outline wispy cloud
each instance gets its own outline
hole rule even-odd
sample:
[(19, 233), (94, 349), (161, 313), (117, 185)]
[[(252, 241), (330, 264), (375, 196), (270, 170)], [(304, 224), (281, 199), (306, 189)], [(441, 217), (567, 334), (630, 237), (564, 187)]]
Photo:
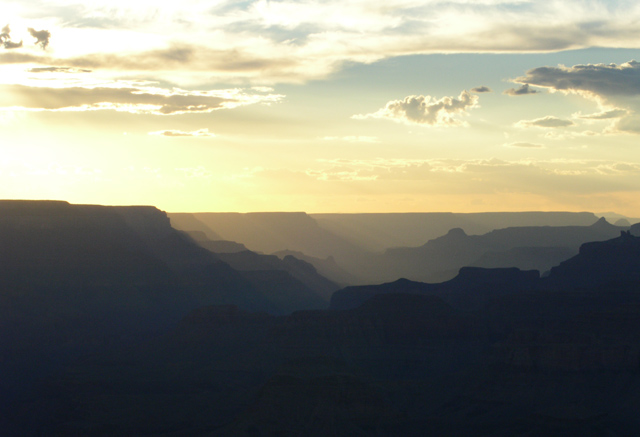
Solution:
[(215, 137), (215, 134), (211, 132), (206, 128), (205, 129), (201, 129), (194, 131), (187, 131), (189, 132), (178, 130), (164, 130), (152, 132), (149, 132), (149, 135), (169, 137)]
[(532, 120), (521, 120), (515, 124), (516, 127), (525, 128), (533, 127), (548, 128), (561, 128), (565, 127), (574, 126), (575, 124), (572, 120), (561, 119), (554, 116), (548, 116)]
[(229, 109), (241, 106), (259, 103), (271, 103), (279, 101), (282, 95), (254, 93), (240, 89), (193, 91), (174, 88), (169, 89), (146, 84), (139, 84), (132, 82), (119, 81), (117, 82), (104, 82), (94, 85), (74, 86), (73, 82), (65, 83), (57, 83), (58, 87), (17, 85), (0, 85), (0, 106), (14, 110), (49, 111), (83, 111), (110, 110), (140, 114), (173, 115), (191, 113), (206, 113), (221, 109)]
[(577, 113), (573, 115), (575, 118), (587, 120), (607, 120), (619, 118), (626, 115), (630, 112), (625, 109), (621, 109), (615, 108), (617, 109), (613, 109), (602, 111), (597, 113), (587, 114)]

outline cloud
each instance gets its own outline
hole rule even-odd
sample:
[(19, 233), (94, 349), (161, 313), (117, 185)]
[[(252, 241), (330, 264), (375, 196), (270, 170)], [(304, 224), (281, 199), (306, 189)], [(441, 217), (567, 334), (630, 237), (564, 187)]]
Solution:
[(477, 87), (471, 88), (471, 92), (478, 93), (489, 93), (493, 91), (488, 87), (486, 86), (481, 86)]
[(12, 41), (10, 34), (11, 32), (10, 27), (7, 23), (7, 25), (3, 27), (0, 33), (0, 44), (2, 44), (5, 49), (15, 49), (23, 47), (23, 42), (21, 41), (18, 43)]
[(107, 82), (94, 87), (65, 86), (57, 88), (38, 86), (14, 85), (0, 85), (0, 108), (8, 108), (16, 110), (51, 111), (78, 111), (111, 110), (141, 114), (172, 115), (191, 113), (206, 113), (221, 109), (228, 109), (251, 104), (278, 102), (283, 96), (274, 94), (259, 94), (249, 93), (239, 89), (196, 91), (191, 91), (173, 88), (169, 89), (120, 81), (121, 82)]
[(32, 73), (89, 73), (93, 70), (83, 69), (79, 69), (68, 67), (36, 67), (28, 69), (27, 68), (27, 72)]
[[(162, 73), (163, 79), (178, 77), (192, 82), (209, 83), (211, 78), (255, 81), (259, 85), (278, 82), (302, 82), (326, 77), (352, 62), (369, 63), (397, 56), (439, 53), (507, 53), (544, 52), (596, 47), (636, 48), (640, 33), (640, 8), (630, 6), (629, 2), (567, 0), (562, 2), (508, 1), (421, 1), (411, 0), (393, 3), (334, 0), (224, 1), (211, 3), (189, 0), (158, 6), (155, 2), (114, 0), (107, 3), (53, 0), (31, 0), (18, 8), (43, 22), (57, 22), (56, 41), (70, 41), (86, 32), (88, 43), (56, 52), (61, 58), (53, 65), (79, 68), (125, 70), (123, 77), (132, 72), (153, 71), (156, 78)], [(33, 30), (38, 45), (46, 47), (51, 37), (42, 30)]]
[(593, 64), (577, 65), (570, 67), (563, 66), (553, 67), (542, 67), (531, 69), (523, 76), (514, 80), (518, 83), (548, 88), (554, 91), (558, 91), (581, 94), (593, 98), (609, 98), (617, 96), (635, 96), (640, 95), (640, 63), (633, 60), (622, 64)]
[(604, 134), (616, 134), (625, 133), (640, 134), (640, 123), (636, 114), (640, 109), (640, 63), (635, 60), (620, 64), (581, 64), (570, 67), (560, 65), (556, 67), (539, 67), (527, 71), (525, 75), (517, 78), (515, 82), (547, 88), (554, 92), (561, 92), (567, 94), (576, 94), (597, 102), (600, 107), (601, 111), (596, 113), (584, 115), (579, 113), (573, 116), (578, 119), (591, 120), (614, 120), (613, 124), (604, 130)]
[(529, 194), (534, 193), (548, 198), (563, 193), (567, 195), (585, 195), (615, 191), (640, 190), (637, 175), (640, 170), (640, 164), (632, 162), (597, 160), (580, 160), (564, 159), (542, 160), (467, 159), (384, 159), (359, 160), (337, 159), (318, 161), (319, 167), (307, 170), (306, 174), (316, 180), (324, 182), (336, 181), (373, 184), (382, 182), (386, 184), (392, 181), (428, 181), (428, 184), (395, 185), (396, 189), (404, 189), (423, 193), (427, 190), (433, 193), (452, 195), (463, 193), (498, 193), (508, 187), (507, 191), (511, 193)]
[(457, 98), (451, 97), (444, 97), (440, 99), (436, 99), (430, 96), (408, 96), (401, 100), (396, 100), (388, 102), (384, 107), (373, 113), (361, 115), (360, 113), (351, 117), (357, 119), (379, 118), (392, 120), (398, 122), (428, 126), (447, 127), (464, 125), (464, 123), (453, 116), (458, 115), (466, 115), (468, 109), (476, 108), (479, 97), (470, 93), (465, 90)]
[(590, 120), (606, 120), (611, 119), (620, 118), (628, 114), (629, 110), (616, 108), (617, 109), (613, 109), (590, 114), (584, 114), (578, 113), (573, 115), (576, 118)]
[(540, 92), (537, 90), (529, 88), (529, 84), (525, 84), (520, 87), (516, 89), (517, 88), (511, 88), (504, 91), (503, 94), (511, 96), (517, 96), (534, 94), (538, 94)]
[(524, 142), (514, 142), (512, 143), (506, 143), (505, 142), (504, 147), (525, 148), (544, 148), (544, 146), (540, 144)]
[(609, 128), (605, 129), (605, 133), (614, 134), (622, 133), (631, 134), (640, 134), (640, 115), (630, 115), (620, 119)]
[(33, 28), (28, 28), (28, 32), (30, 33), (32, 37), (36, 38), (35, 45), (40, 45), (43, 50), (46, 49), (49, 43), (51, 36), (50, 32), (47, 30), (41, 30), (37, 31)]
[(575, 125), (574, 121), (562, 119), (552, 116), (544, 117), (532, 120), (521, 120), (515, 124), (516, 127), (525, 128), (531, 127), (552, 128), (559, 128), (573, 126)]
[(633, 163), (604, 163), (596, 166), (595, 169), (598, 173), (605, 174), (613, 174), (636, 173), (640, 173), (640, 165)]
[(215, 134), (209, 132), (207, 128), (188, 132), (177, 130), (165, 130), (161, 131), (149, 132), (149, 135), (163, 136), (168, 137), (215, 137)]
[(601, 133), (596, 132), (589, 130), (578, 132), (565, 131), (563, 132), (553, 131), (549, 131), (545, 133), (544, 137), (548, 139), (555, 140), (566, 140), (579, 138), (586, 137), (590, 137), (602, 135)]
[(374, 136), (345, 136), (341, 137), (333, 136), (326, 136), (321, 139), (327, 141), (343, 141), (355, 143), (359, 142), (368, 143), (375, 143), (380, 142), (378, 138)]

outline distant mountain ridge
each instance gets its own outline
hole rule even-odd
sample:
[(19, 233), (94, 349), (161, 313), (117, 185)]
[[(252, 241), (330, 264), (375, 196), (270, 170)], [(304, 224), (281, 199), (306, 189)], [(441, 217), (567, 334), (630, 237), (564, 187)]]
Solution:
[(484, 234), (496, 229), (512, 227), (543, 226), (589, 226), (599, 218), (591, 212), (551, 212), (533, 211), (526, 212), (449, 213), (380, 213), (358, 214), (310, 214), (320, 226), (346, 239), (375, 252), (380, 252), (389, 248), (405, 246), (412, 247), (445, 234), (452, 228), (461, 228), (468, 234)]
[[(600, 234), (577, 231), (581, 235), (576, 241), (554, 240), (553, 231), (544, 231), (543, 226), (559, 228), (554, 235), (562, 234), (568, 226), (582, 228), (597, 223), (598, 219), (593, 213), (547, 212), (521, 212), (517, 213), (468, 213), (327, 214), (283, 213), (169, 213), (177, 228), (187, 232), (201, 230), (206, 225), (209, 234), (244, 245), (252, 251), (268, 253), (298, 252), (319, 270), (330, 276), (332, 268), (321, 260), (331, 257), (346, 276), (334, 271), (333, 281), (354, 284), (376, 283), (404, 277), (424, 281), (443, 281), (455, 276), (459, 268), (466, 265), (476, 265), (484, 267), (529, 267), (545, 270), (576, 253), (580, 243), (595, 239), (604, 239), (614, 237), (617, 232)], [(435, 263), (428, 255), (428, 250), (418, 250), (428, 240), (437, 245), (442, 236), (453, 229), (458, 229), (464, 234), (463, 247), (452, 247), (456, 254), (443, 252)], [(476, 236), (467, 234), (492, 232), (502, 228), (503, 243), (498, 245), (499, 236), (484, 238), (490, 244), (483, 250), (476, 248), (466, 240), (473, 240)], [(547, 247), (546, 251), (529, 249), (541, 245), (534, 234), (542, 236)], [(515, 245), (505, 245), (504, 240), (511, 237), (520, 242)], [(529, 240), (516, 233), (525, 233), (531, 227)], [(521, 260), (518, 265), (505, 263), (515, 259)], [(510, 256), (510, 250), (517, 250), (517, 257)], [(539, 231), (550, 235), (546, 238)], [(408, 242), (409, 247), (400, 248)]]
[(497, 268), (489, 269), (473, 267), (463, 267), (455, 278), (441, 283), (426, 283), (411, 281), (403, 278), (392, 282), (376, 285), (347, 287), (334, 293), (331, 302), (331, 309), (342, 310), (358, 307), (377, 294), (404, 293), (438, 296), (456, 308), (465, 310), (481, 308), (492, 299), (508, 294), (523, 292), (545, 291), (565, 291), (591, 289), (597, 289), (602, 286), (618, 284), (619, 286), (640, 285), (640, 236), (636, 237), (629, 231), (621, 231), (618, 237), (604, 241), (583, 243), (580, 247), (578, 254), (551, 269), (549, 276), (541, 278), (538, 270), (522, 271), (516, 268)]
[[(468, 235), (460, 228), (451, 229), (446, 235), (429, 241), (420, 247), (413, 247), (388, 249), (380, 260), (377, 270), (381, 279), (391, 280), (395, 277), (406, 277), (414, 280), (429, 281), (435, 274), (448, 272), (449, 277), (453, 277), (460, 267), (480, 264), (484, 267), (524, 267), (524, 266), (544, 271), (571, 255), (576, 254), (581, 244), (592, 241), (601, 241), (616, 237), (622, 231), (630, 228), (611, 225), (603, 217), (589, 226), (544, 226), (516, 227), (497, 229), (482, 235)], [(519, 259), (509, 256), (515, 252), (521, 255), (530, 255)]]

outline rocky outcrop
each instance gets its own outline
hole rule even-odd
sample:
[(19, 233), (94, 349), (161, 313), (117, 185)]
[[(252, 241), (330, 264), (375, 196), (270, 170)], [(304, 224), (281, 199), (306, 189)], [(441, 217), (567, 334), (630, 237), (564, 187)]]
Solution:
[(544, 288), (559, 289), (593, 288), (603, 284), (617, 282), (640, 283), (640, 237), (633, 236), (630, 231), (622, 231), (619, 237), (607, 241), (586, 243), (581, 246), (578, 255), (551, 269), (550, 276), (543, 281)]

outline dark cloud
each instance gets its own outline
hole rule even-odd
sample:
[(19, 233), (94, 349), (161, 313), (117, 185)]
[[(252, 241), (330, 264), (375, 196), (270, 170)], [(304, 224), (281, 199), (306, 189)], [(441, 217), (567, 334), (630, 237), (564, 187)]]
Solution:
[(584, 92), (603, 97), (640, 95), (640, 63), (633, 60), (620, 65), (612, 64), (596, 64), (576, 65), (572, 67), (559, 66), (555, 67), (540, 67), (527, 71), (525, 76), (517, 78), (516, 82), (524, 84), (549, 88), (553, 90), (571, 92)]
[(46, 49), (49, 43), (51, 36), (50, 32), (47, 30), (41, 30), (37, 31), (33, 28), (27, 28), (32, 37), (36, 38), (35, 45), (41, 45), (42, 49)]
[(503, 94), (509, 95), (512, 96), (517, 96), (533, 94), (537, 94), (540, 92), (537, 90), (529, 88), (529, 84), (523, 84), (521, 87), (517, 88), (511, 88), (504, 91)]
[(478, 93), (489, 93), (493, 91), (488, 87), (486, 86), (479, 86), (481, 87), (477, 87), (471, 88), (471, 92)]
[(23, 46), (23, 42), (21, 41), (17, 43), (12, 41), (10, 36), (11, 30), (8, 24), (3, 27), (0, 33), (0, 44), (6, 49), (14, 49), (19, 48)]
[(569, 120), (562, 119), (552, 116), (548, 116), (532, 120), (522, 120), (515, 124), (518, 127), (531, 127), (554, 128), (558, 128), (567, 127), (575, 125), (575, 123)]
[(471, 94), (465, 90), (457, 98), (451, 97), (444, 97), (437, 100), (430, 96), (408, 96), (401, 100), (396, 100), (388, 102), (385, 107), (373, 113), (364, 115), (355, 115), (352, 117), (356, 119), (377, 118), (385, 118), (406, 123), (433, 126), (455, 126), (464, 124), (452, 116), (458, 114), (465, 114), (467, 109), (476, 108), (479, 97)]

